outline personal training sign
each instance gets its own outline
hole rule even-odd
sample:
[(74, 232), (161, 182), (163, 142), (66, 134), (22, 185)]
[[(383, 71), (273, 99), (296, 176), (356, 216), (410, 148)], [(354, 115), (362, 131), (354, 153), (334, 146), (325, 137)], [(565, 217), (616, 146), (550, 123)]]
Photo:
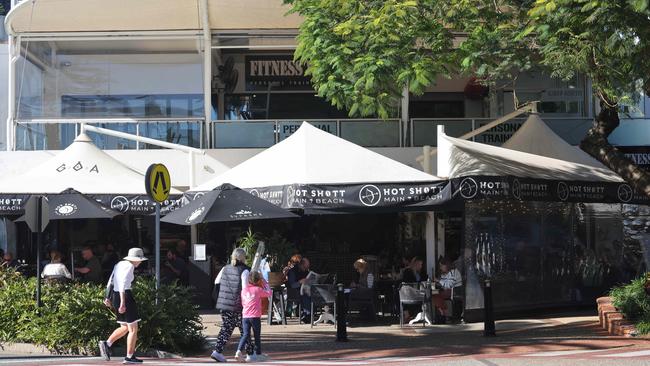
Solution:
[(163, 164), (153, 164), (149, 166), (145, 175), (145, 188), (148, 195), (150, 197), (156, 202), (161, 203), (168, 199), (171, 188), (171, 182), (169, 172)]

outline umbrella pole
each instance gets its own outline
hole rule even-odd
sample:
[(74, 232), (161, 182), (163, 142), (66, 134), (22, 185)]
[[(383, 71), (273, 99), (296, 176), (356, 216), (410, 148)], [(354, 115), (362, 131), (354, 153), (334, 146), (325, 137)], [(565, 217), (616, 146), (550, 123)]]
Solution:
[(156, 306), (158, 303), (158, 292), (160, 285), (160, 203), (156, 201), (155, 208), (156, 206), (155, 229), (155, 268), (156, 290)]

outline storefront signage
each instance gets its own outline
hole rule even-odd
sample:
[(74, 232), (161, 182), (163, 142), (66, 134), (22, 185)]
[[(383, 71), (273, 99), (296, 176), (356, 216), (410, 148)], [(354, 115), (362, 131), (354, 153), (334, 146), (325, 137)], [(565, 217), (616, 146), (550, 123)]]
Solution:
[(482, 199), (512, 199), (524, 201), (578, 202), (591, 203), (634, 203), (645, 204), (650, 203), (649, 198), (634, 191), (628, 183), (600, 182), (564, 181), (509, 177), (480, 176), (453, 178), (453, 197), (467, 200)]
[[(279, 140), (281, 141), (285, 139), (291, 135), (299, 129), (303, 122), (304, 121), (281, 121), (278, 126)], [(310, 121), (309, 123), (315, 127), (324, 131), (332, 134), (337, 135), (337, 123), (334, 121)]]
[[(522, 126), (524, 122), (518, 122), (514, 121), (500, 124), (480, 134), (475, 137), (475, 141), (478, 142), (491, 145), (499, 146), (511, 138), (514, 133)], [(483, 127), (489, 123), (489, 122), (481, 123), (477, 124), (477, 128)]]
[(644, 169), (650, 171), (650, 146), (617, 146), (617, 149), (624, 153), (626, 157), (632, 160), (635, 164)]
[(542, 100), (545, 101), (557, 100), (561, 101), (566, 100), (583, 100), (584, 96), (584, 90), (577, 88), (549, 88), (544, 90), (542, 94)]
[(355, 184), (323, 185), (296, 184), (292, 185), (247, 189), (248, 192), (255, 196), (287, 209), (349, 210), (368, 209), (390, 209), (401, 210), (440, 204), (448, 201), (452, 197), (449, 183), (445, 181), (438, 182), (404, 183), (377, 183)]
[[(102, 205), (124, 214), (148, 215), (155, 212), (155, 201), (146, 195), (117, 195), (101, 194), (95, 195), (89, 194), (88, 197), (96, 200)], [(23, 215), (27, 199), (32, 195), (26, 194), (0, 194), (0, 214), (11, 215)], [(180, 207), (180, 202), (183, 198), (182, 196), (174, 195), (161, 202), (162, 210), (170, 211), (177, 207)]]
[(245, 56), (245, 63), (246, 85), (246, 91), (255, 91), (268, 90), (272, 91), (279, 90), (313, 90), (309, 78), (305, 76), (305, 66), (293, 60), (293, 55), (261, 55), (259, 56)]

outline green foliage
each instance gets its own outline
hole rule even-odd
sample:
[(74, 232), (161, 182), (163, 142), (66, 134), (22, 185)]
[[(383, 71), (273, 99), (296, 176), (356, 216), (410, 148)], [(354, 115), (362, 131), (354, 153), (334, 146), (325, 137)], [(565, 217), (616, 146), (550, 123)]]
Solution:
[(237, 247), (242, 248), (246, 251), (246, 264), (250, 266), (254, 258), (255, 253), (257, 249), (258, 241), (259, 241), (258, 234), (253, 232), (251, 227), (249, 226), (248, 230), (237, 240)]
[(159, 304), (155, 304), (155, 279), (142, 277), (135, 282), (133, 291), (138, 305), (138, 309), (142, 319), (138, 333), (139, 349), (147, 349), (151, 348), (186, 352), (200, 350), (204, 344), (202, 333), (203, 328), (197, 306), (191, 303), (192, 295), (191, 288), (180, 286), (174, 283), (159, 288)]
[(281, 271), (284, 265), (292, 255), (296, 253), (297, 251), (294, 245), (276, 231), (274, 231), (272, 235), (265, 239), (266, 251), (270, 258), (270, 266), (272, 271)]
[[(89, 284), (42, 284), (42, 307), (38, 310), (35, 303), (36, 283), (35, 278), (26, 278), (8, 269), (0, 268), (0, 342), (24, 342), (42, 345), (55, 352), (81, 354), (96, 353), (97, 341), (107, 338), (111, 331), (116, 328), (115, 317), (103, 303), (104, 288)], [(191, 304), (191, 290), (173, 285), (160, 287), (160, 306), (154, 306), (155, 285), (152, 279), (138, 278), (135, 284), (134, 292), (142, 319), (138, 342), (138, 346), (141, 350), (153, 347), (174, 352), (193, 350), (203, 345), (202, 328), (196, 307)]]
[(639, 333), (644, 334), (650, 333), (650, 296), (645, 293), (644, 285), (646, 281), (645, 277), (633, 280), (631, 283), (613, 288), (610, 292), (613, 305), (624, 314), (625, 318), (635, 322)]
[(306, 73), (311, 76), (319, 96), (326, 98), (336, 107), (347, 110), (351, 116), (359, 115), (366, 116), (374, 115), (384, 118), (394, 116), (404, 87), (408, 86), (411, 92), (419, 94), (440, 75), (448, 75), (453, 66), (453, 34), (440, 20), (445, 7), (438, 1), (388, 0), (357, 1), (341, 0), (284, 0), (293, 6), (292, 11), (301, 14), (306, 20), (301, 24), (295, 58), (308, 66)]
[(381, 0), (359, 1), (337, 0), (284, 0), (305, 19), (301, 26), (295, 58), (305, 64), (319, 95), (338, 107), (347, 109), (351, 115), (388, 117), (393, 114), (405, 85), (414, 93), (420, 93), (439, 77), (450, 77), (459, 71), (476, 76), (485, 83), (496, 84), (504, 79), (515, 82), (519, 73), (535, 67), (543, 68), (554, 76), (568, 80), (578, 72), (588, 76), (593, 82), (595, 95), (611, 105), (636, 99), (640, 86), (650, 93), (650, 9), (647, 0), (604, 1), (600, 0)]

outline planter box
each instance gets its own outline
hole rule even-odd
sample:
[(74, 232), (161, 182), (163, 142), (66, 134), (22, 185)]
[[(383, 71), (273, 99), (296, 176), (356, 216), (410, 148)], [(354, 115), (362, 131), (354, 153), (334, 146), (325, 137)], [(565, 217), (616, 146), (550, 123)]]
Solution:
[(637, 333), (634, 324), (624, 318), (623, 314), (614, 307), (610, 297), (602, 297), (595, 300), (598, 306), (599, 322), (602, 328), (606, 330), (609, 334), (614, 335), (628, 337), (636, 337)]

